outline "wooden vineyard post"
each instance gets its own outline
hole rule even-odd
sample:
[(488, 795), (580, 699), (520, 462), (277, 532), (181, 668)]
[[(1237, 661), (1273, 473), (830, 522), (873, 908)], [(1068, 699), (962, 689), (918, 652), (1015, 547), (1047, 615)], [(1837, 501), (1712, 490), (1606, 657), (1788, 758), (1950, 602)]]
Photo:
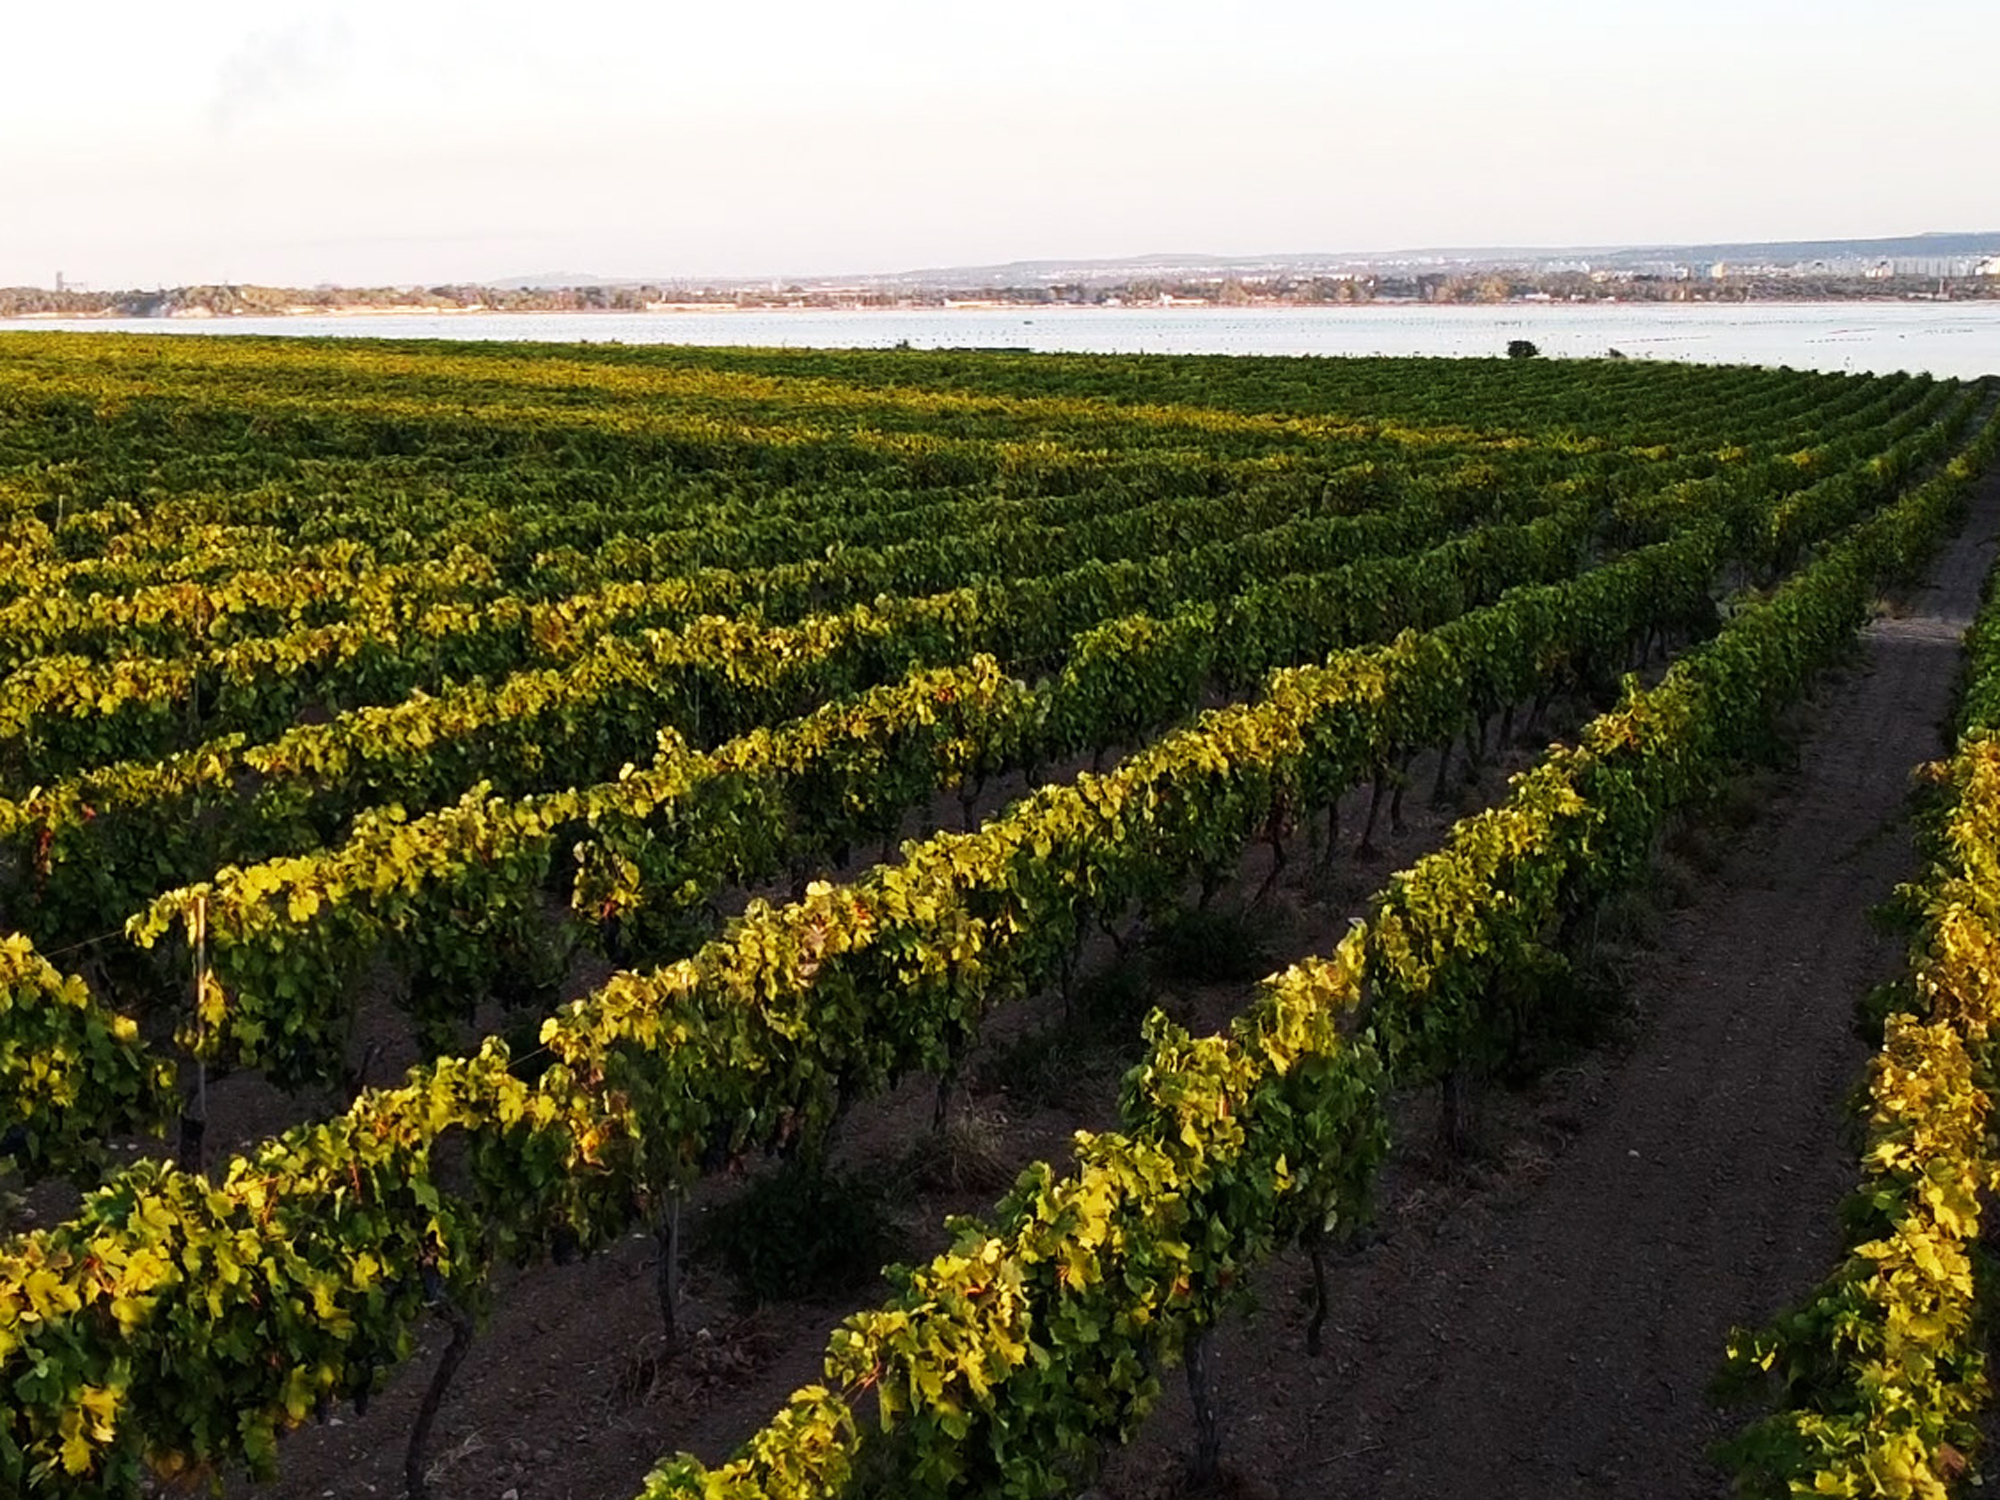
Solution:
[(664, 1339), (669, 1354), (678, 1352), (681, 1342), (681, 1221), (683, 1194), (678, 1185), (667, 1190), (655, 1227), (658, 1258), (656, 1273), (656, 1291), (662, 1317)]
[(195, 1038), (195, 1092), (190, 1106), (184, 1109), (179, 1121), (179, 1160), (183, 1169), (205, 1176), (204, 1140), (207, 1121), (206, 1066), (207, 1035), (203, 1005), (209, 977), (206, 955), (206, 893), (196, 896), (193, 913), (192, 971)]
[(1213, 1483), (1218, 1469), (1221, 1443), (1219, 1420), (1215, 1405), (1211, 1364), (1212, 1328), (1206, 1326), (1188, 1335), (1185, 1345), (1186, 1379), (1196, 1426), (1196, 1445), (1190, 1464), (1189, 1480), (1192, 1487), (1201, 1488)]

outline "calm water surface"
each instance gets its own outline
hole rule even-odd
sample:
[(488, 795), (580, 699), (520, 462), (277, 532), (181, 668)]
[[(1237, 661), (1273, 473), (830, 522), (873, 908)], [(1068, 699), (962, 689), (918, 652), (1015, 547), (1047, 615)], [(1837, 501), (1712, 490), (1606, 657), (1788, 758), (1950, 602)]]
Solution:
[(45, 328), (198, 335), (258, 334), (798, 347), (1006, 347), (1071, 352), (1481, 356), (1501, 354), (1510, 339), (1526, 338), (1552, 356), (1597, 356), (1616, 348), (1633, 357), (1724, 363), (1752, 363), (1831, 371), (1919, 371), (1960, 378), (2000, 372), (2000, 302), (1931, 304), (1919, 303), (1437, 307), (1076, 309), (711, 312), (640, 314), (561, 313), (244, 318), (204, 320), (0, 320), (0, 328)]

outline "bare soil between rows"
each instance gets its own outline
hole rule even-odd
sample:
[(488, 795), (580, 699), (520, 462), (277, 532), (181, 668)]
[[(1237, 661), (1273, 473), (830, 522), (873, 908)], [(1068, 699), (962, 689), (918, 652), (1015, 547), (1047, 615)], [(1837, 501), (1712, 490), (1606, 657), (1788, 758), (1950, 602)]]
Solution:
[[(2000, 541), (2000, 474), (1975, 491), (1966, 524), (1918, 589), (1864, 632), (1855, 665), (1821, 686), (1793, 773), (1781, 780), (1694, 901), (1675, 913), (1633, 978), (1631, 1038), (1500, 1104), (1489, 1134), (1495, 1164), (1454, 1191), (1404, 1164), (1391, 1177), (1376, 1238), (1333, 1268), (1327, 1357), (1305, 1359), (1297, 1297), (1304, 1268), (1280, 1262), (1264, 1278), (1262, 1312), (1234, 1328), (1223, 1400), (1238, 1488), (1284, 1497), (1726, 1496), (1731, 1486), (1707, 1452), (1747, 1417), (1707, 1399), (1731, 1327), (1758, 1324), (1805, 1293), (1838, 1262), (1838, 1205), (1858, 1179), (1852, 1101), (1868, 1060), (1854, 1025), (1856, 1001), (1902, 966), (1902, 947), (1869, 917), (1916, 868), (1907, 810), (1912, 770), (1942, 753), (1965, 630)], [(1177, 1392), (1103, 1486), (1120, 1498), (1173, 1489), (1186, 1402)]]
[[(795, 1388), (818, 1380), (830, 1331), (849, 1313), (883, 1300), (879, 1279), (743, 1313), (714, 1257), (696, 1253), (686, 1262), (684, 1327), (695, 1331), (680, 1355), (663, 1358), (655, 1240), (643, 1230), (610, 1250), (568, 1267), (539, 1266), (497, 1274), (488, 1317), (444, 1400), (429, 1454), (430, 1500), (628, 1500), (662, 1454), (687, 1450), (716, 1463), (762, 1426)], [(1136, 1021), (1067, 1025), (1061, 996), (1051, 992), (988, 1017), (952, 1111), (973, 1121), (979, 1172), (954, 1187), (912, 1169), (933, 1133), (934, 1083), (924, 1078), (858, 1105), (841, 1125), (835, 1161), (887, 1190), (898, 1260), (919, 1262), (947, 1246), (946, 1216), (985, 1213), (1020, 1169), (1039, 1159), (1065, 1166), (1075, 1130), (1115, 1128), (1119, 1074), (1140, 1055)], [(1595, 710), (1582, 699), (1558, 701), (1536, 735), (1525, 729), (1472, 776), (1456, 751), (1444, 807), (1429, 805), (1437, 758), (1426, 753), (1410, 767), (1400, 827), (1384, 799), (1367, 852), (1358, 851), (1373, 793), (1358, 787), (1343, 799), (1336, 858), (1318, 860), (1304, 831), (1290, 839), (1293, 857), (1265, 893), (1270, 851), (1259, 845), (1246, 854), (1240, 887), (1219, 899), (1219, 932), (1254, 944), (1256, 951), (1194, 958), (1194, 969), (1235, 969), (1233, 976), (1178, 972), (1152, 954), (1139, 924), (1125, 924), (1126, 953), (1101, 935), (1086, 945), (1079, 993), (1135, 964), (1147, 972), (1136, 991), (1197, 1034), (1218, 1029), (1251, 998), (1256, 979), (1302, 956), (1329, 951), (1389, 871), (1406, 866), (1440, 843), (1455, 818), (1504, 797), (1508, 776), (1534, 762), (1549, 737), (1568, 735)], [(344, 1408), (284, 1439), (278, 1477), (266, 1484), (231, 1481), (230, 1496), (288, 1499), (405, 1494), (405, 1442), (447, 1334), (441, 1322), (362, 1414)], [(727, 1174), (702, 1181), (689, 1205), (689, 1239), (698, 1249), (709, 1213), (746, 1192), (744, 1176)], [(255, 1128), (265, 1090), (254, 1080), (231, 1079), (230, 1137)], [(990, 816), (1022, 789), (1012, 781), (989, 789), (976, 815)], [(961, 817), (955, 796), (935, 803), (932, 827)], [(382, 1034), (393, 1036), (394, 1017), (375, 1016)], [(1088, 762), (1051, 770), (1066, 780)], [(850, 879), (866, 858), (831, 875)]]
[[(1618, 1042), (1577, 1056), (1529, 1086), (1488, 1096), (1480, 1160), (1441, 1162), (1430, 1149), (1430, 1099), (1398, 1100), (1399, 1135), (1372, 1232), (1332, 1259), (1326, 1353), (1305, 1357), (1304, 1259), (1284, 1256), (1259, 1276), (1254, 1305), (1218, 1332), (1215, 1354), (1228, 1489), (1247, 1496), (1724, 1495), (1729, 1486), (1704, 1453), (1739, 1421), (1705, 1399), (1730, 1326), (1758, 1322), (1805, 1291), (1836, 1259), (1839, 1202), (1856, 1177), (1848, 1100), (1867, 1061), (1852, 1024), (1855, 1000), (1898, 967), (1900, 949), (1867, 915), (1915, 870), (1905, 809), (1910, 770), (1939, 753), (1966, 625), (2000, 533), (2000, 480), (1988, 479), (1928, 584), (1865, 632), (1854, 666), (1824, 686), (1805, 721), (1796, 771), (1760, 780), (1731, 842), (1666, 899), (1626, 962)], [(817, 1379), (828, 1332), (847, 1312), (880, 1300), (879, 1283), (739, 1316), (719, 1275), (698, 1258), (689, 1268), (691, 1346), (674, 1360), (658, 1359), (654, 1242), (646, 1235), (580, 1264), (501, 1276), (492, 1313), (442, 1409), (429, 1467), (434, 1500), (628, 1500), (659, 1455), (683, 1448), (718, 1461), (765, 1422), (792, 1389)], [(238, 1497), (334, 1497), (401, 1494), (404, 1439), (444, 1333), (441, 1326), (371, 1406), (288, 1437), (273, 1484), (227, 1486)], [(1274, 962), (1328, 947), (1384, 875), (1436, 845), (1454, 812), (1494, 799), (1534, 750), (1519, 745), (1449, 812), (1421, 808), (1430, 772), (1417, 763), (1407, 830), (1378, 838), (1380, 857), (1312, 877), (1294, 864), (1261, 918)], [(1012, 1098), (976, 1073), (970, 1098), (1008, 1162), (1065, 1161), (1071, 1131), (1108, 1125), (1116, 1075), (1079, 1077), (1076, 1101)], [(1121, 1500), (1181, 1493), (1192, 1417), (1173, 1376), (1160, 1408), (1131, 1448), (1110, 1455), (1097, 1492)], [(919, 1082), (858, 1112), (842, 1146), (849, 1161), (887, 1176), (930, 1122), (931, 1090)], [(984, 1184), (951, 1194), (898, 1186), (906, 1259), (939, 1249), (945, 1212), (983, 1212), (997, 1194)], [(1248, 995), (1249, 985), (1188, 983), (1165, 997), (1177, 1020), (1211, 1029)], [(995, 1046), (1050, 1025), (1052, 1000), (995, 1019)], [(1364, 792), (1344, 808), (1350, 842), (1367, 805)]]

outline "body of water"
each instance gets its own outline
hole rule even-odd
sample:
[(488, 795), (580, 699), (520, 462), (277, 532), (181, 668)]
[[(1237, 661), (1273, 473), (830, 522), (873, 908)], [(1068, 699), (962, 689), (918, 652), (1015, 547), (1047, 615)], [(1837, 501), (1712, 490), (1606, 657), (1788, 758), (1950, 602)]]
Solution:
[(1614, 348), (1636, 358), (1775, 365), (1827, 371), (1915, 371), (1962, 378), (2000, 372), (2000, 302), (1968, 303), (1413, 306), (1405, 304), (1296, 308), (1096, 308), (720, 311), (654, 313), (400, 314), (201, 319), (0, 320), (0, 330), (33, 328), (199, 335), (280, 335), (796, 347), (1000, 347), (1052, 352), (1486, 356), (1502, 354), (1512, 339), (1528, 339), (1548, 356), (1603, 356)]

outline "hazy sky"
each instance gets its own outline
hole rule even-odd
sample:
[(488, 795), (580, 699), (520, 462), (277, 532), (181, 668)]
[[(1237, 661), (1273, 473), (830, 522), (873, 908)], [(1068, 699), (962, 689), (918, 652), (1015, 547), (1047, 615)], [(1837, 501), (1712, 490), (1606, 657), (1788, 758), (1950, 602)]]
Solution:
[(1488, 243), (1623, 243), (2000, 229), (1992, 66), (2000, 51), (2000, 3), (1961, 0), (1898, 8), (1859, 0), (1404, 0), (1362, 7), (1336, 0), (1224, 5), (1165, 0), (1027, 0), (975, 7), (914, 0), (551, 3), (542, 0), (21, 0), (9, 8), (0, 110), (0, 284), (51, 284), (57, 271), (94, 288), (206, 281), (433, 281), (560, 269), (619, 275), (810, 273), (1173, 250), (1240, 253)]

